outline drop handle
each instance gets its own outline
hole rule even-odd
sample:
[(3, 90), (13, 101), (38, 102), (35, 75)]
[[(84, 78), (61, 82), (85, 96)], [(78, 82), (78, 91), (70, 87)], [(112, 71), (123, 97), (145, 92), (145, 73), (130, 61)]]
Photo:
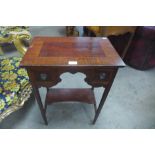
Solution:
[(104, 80), (106, 76), (106, 73), (100, 73), (100, 80)]
[(47, 78), (47, 74), (43, 73), (41, 75), (40, 73), (40, 77), (42, 80), (46, 80)]

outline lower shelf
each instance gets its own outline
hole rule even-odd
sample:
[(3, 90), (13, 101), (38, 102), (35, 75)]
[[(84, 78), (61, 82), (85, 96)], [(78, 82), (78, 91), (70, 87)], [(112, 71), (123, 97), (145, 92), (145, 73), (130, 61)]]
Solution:
[(46, 104), (50, 104), (58, 102), (71, 101), (75, 101), (85, 103), (92, 104), (96, 104), (96, 102), (94, 92), (91, 88), (77, 89), (78, 88), (74, 89), (74, 88), (67, 89), (63, 88), (65, 89), (53, 88), (55, 89), (51, 88), (53, 89), (49, 89), (46, 96), (46, 100), (45, 102)]

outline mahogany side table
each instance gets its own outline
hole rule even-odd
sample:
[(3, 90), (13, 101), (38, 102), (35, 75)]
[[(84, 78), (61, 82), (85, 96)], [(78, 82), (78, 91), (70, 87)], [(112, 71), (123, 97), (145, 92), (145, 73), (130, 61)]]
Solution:
[[(125, 65), (124, 63), (113, 47), (110, 42), (107, 38), (94, 37), (35, 37), (32, 42), (20, 65), (26, 68), (34, 91), (35, 96), (41, 112), (43, 118), (46, 125), (48, 124), (46, 116), (46, 111), (47, 105), (52, 103), (64, 101), (77, 101), (86, 103), (90, 104), (94, 104), (95, 112), (95, 116), (93, 121), (93, 125), (95, 123), (100, 113), (110, 89), (113, 82), (116, 74), (119, 67), (124, 67)], [(93, 87), (92, 88), (82, 89), (59, 89), (49, 88), (55, 85), (61, 81), (60, 75), (66, 72), (74, 73), (81, 72), (86, 75), (85, 82)], [(95, 87), (104, 87), (105, 89), (102, 97), (98, 107), (97, 108), (93, 89)], [(39, 92), (39, 87), (47, 87), (47, 93), (46, 97), (45, 104), (42, 103), (41, 98)]]

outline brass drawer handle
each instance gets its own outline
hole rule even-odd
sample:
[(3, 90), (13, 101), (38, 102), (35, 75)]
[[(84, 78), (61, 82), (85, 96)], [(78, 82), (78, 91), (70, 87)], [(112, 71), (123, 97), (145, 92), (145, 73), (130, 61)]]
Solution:
[(104, 80), (106, 76), (106, 73), (100, 73), (99, 77), (100, 75), (100, 80)]
[(47, 80), (47, 74), (43, 73), (40, 74), (40, 79), (43, 80)]

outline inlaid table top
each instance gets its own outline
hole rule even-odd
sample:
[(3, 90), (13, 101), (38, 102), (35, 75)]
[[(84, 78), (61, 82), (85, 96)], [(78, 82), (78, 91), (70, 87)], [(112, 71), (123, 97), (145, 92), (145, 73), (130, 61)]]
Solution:
[[(93, 122), (94, 125), (100, 113), (115, 77), (116, 74), (119, 67), (124, 67), (125, 65), (120, 57), (107, 38), (91, 37), (35, 37), (32, 42), (20, 65), (26, 67), (34, 93), (36, 99), (40, 109), (43, 118), (46, 125), (48, 124), (46, 113), (47, 106), (50, 104), (55, 103), (72, 101), (72, 102), (76, 101), (84, 103), (92, 104), (94, 105), (95, 115)], [(85, 82), (91, 86), (91, 88), (84, 88), (80, 89), (74, 88), (75, 89), (68, 88), (66, 89), (62, 88), (58, 89), (52, 88), (62, 80), (61, 75), (66, 72), (74, 74), (75, 73), (80, 72), (86, 75)], [(103, 87), (105, 88), (100, 102), (98, 106), (96, 104), (94, 89), (96, 87)], [(45, 102), (43, 105), (40, 95), (39, 89), (41, 87), (47, 87), (47, 92)]]
[(76, 65), (81, 66), (109, 66), (122, 67), (126, 65), (124, 63), (110, 42), (107, 38), (95, 37), (34, 37), (30, 46), (21, 63), (21, 66), (27, 67), (30, 66), (72, 66)]

